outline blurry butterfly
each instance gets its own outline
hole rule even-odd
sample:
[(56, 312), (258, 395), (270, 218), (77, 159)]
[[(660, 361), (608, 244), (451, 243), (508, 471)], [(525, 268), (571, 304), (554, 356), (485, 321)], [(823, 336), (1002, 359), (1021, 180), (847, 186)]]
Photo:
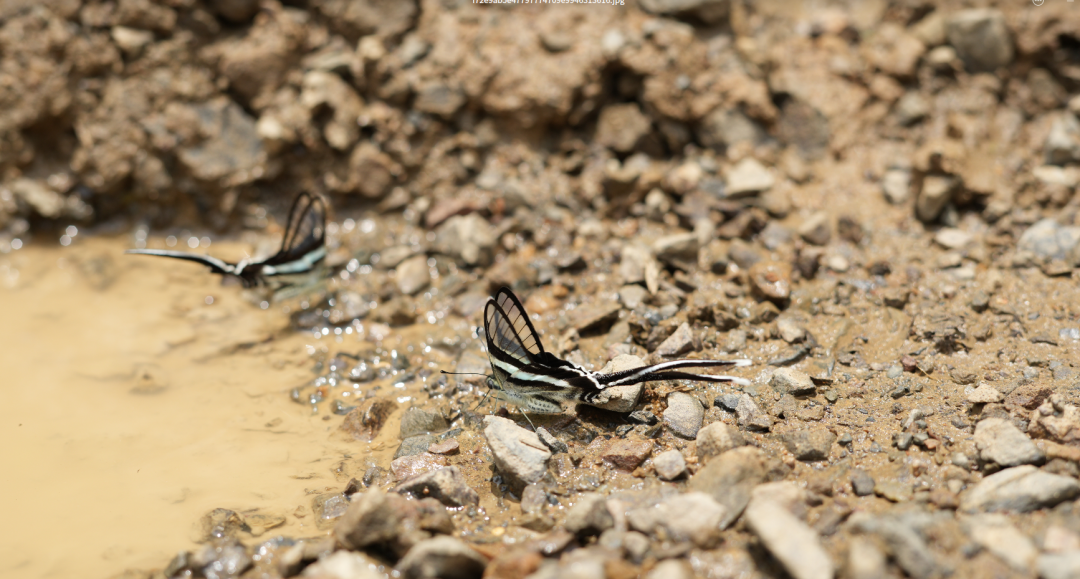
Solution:
[(558, 413), (563, 411), (562, 402), (594, 403), (605, 388), (661, 380), (689, 380), (713, 382), (732, 382), (745, 385), (750, 383), (745, 379), (722, 375), (707, 375), (682, 372), (676, 369), (696, 367), (745, 366), (751, 363), (745, 359), (723, 360), (674, 360), (606, 374), (588, 370), (572, 362), (560, 359), (545, 350), (536, 331), (518, 298), (508, 288), (502, 287), (487, 302), (484, 312), (484, 323), (490, 362), (494, 373), (486, 380), (493, 396), (527, 411), (538, 413)]
[(281, 247), (277, 253), (261, 261), (243, 260), (234, 264), (210, 256), (169, 250), (137, 249), (129, 250), (125, 253), (166, 257), (202, 263), (210, 268), (211, 273), (237, 277), (245, 288), (267, 287), (275, 299), (281, 299), (318, 281), (323, 275), (323, 263), (327, 253), (325, 242), (326, 216), (325, 201), (320, 197), (302, 191), (295, 199), (291, 208)]

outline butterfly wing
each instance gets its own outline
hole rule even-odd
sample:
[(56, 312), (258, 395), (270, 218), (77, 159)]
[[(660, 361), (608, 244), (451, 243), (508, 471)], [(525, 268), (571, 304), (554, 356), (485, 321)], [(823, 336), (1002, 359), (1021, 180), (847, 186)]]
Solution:
[(225, 275), (228, 274), (236, 275), (236, 266), (210, 256), (170, 250), (136, 249), (126, 250), (127, 254), (147, 255), (164, 257), (196, 262), (209, 267), (212, 273)]
[(322, 198), (303, 191), (295, 199), (289, 214), (288, 221), (280, 250), (276, 254), (260, 263), (270, 267), (275, 274), (294, 273), (310, 270), (325, 257), (326, 206)]
[(512, 319), (503, 308), (498, 305), (497, 300), (493, 297), (487, 303), (485, 307), (485, 331), (487, 342), (489, 358), (496, 377), (500, 385), (507, 384), (509, 377), (523, 367), (528, 366), (532, 361), (533, 353), (527, 348)]
[(508, 322), (516, 335), (531, 363), (537, 362), (537, 356), (545, 352), (538, 333), (532, 324), (522, 304), (515, 294), (508, 287), (501, 287), (492, 298), (497, 306), (506, 314)]
[(685, 372), (673, 371), (682, 368), (698, 367), (747, 366), (752, 362), (745, 359), (733, 360), (675, 360), (598, 376), (596, 377), (602, 388), (609, 386), (629, 385), (648, 381), (681, 379), (711, 382), (732, 382), (744, 385), (749, 385), (749, 381), (736, 377), (719, 375), (694, 374)]

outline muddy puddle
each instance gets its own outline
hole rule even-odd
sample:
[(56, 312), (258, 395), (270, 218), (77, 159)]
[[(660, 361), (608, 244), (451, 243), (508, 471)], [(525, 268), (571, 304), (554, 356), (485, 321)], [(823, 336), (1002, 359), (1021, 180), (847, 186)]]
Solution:
[[(275, 306), (264, 311), (244, 300), (238, 287), (225, 287), (197, 266), (122, 254), (128, 239), (79, 239), (69, 247), (30, 245), (0, 257), (0, 367), (4, 368), (4, 402), (0, 407), (0, 459), (6, 474), (0, 507), (14, 536), (0, 543), (0, 577), (104, 577), (126, 568), (160, 567), (178, 551), (200, 540), (199, 519), (218, 506), (262, 515), (271, 532), (303, 537), (323, 533), (312, 523), (309, 494), (340, 486), (331, 468), (360, 446), (327, 437), (332, 423), (289, 398), (289, 391), (312, 380), (313, 354), (334, 341), (334, 335), (322, 341), (289, 330), (289, 317)], [(213, 251), (227, 257), (241, 249), (225, 245)]]

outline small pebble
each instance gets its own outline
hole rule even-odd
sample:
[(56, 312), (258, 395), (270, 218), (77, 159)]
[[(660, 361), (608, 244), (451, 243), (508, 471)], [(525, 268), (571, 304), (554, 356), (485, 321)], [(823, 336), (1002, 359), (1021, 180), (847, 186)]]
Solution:
[(670, 481), (680, 477), (686, 473), (686, 463), (680, 451), (672, 449), (664, 452), (654, 457), (653, 464), (658, 476), (663, 480)]

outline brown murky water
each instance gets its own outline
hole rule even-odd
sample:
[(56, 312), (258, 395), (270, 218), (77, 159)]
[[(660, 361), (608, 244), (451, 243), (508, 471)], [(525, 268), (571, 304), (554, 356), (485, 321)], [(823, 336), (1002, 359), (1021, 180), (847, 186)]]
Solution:
[[(0, 542), (0, 577), (104, 577), (129, 568), (161, 567), (177, 549), (194, 544), (201, 515), (216, 507), (286, 516), (285, 523), (269, 532), (308, 537), (320, 533), (311, 520), (309, 495), (336, 483), (331, 467), (358, 444), (332, 440), (326, 433), (341, 420), (324, 421), (306, 406), (290, 402), (287, 391), (312, 379), (311, 336), (288, 331), (288, 317), (276, 308), (263, 311), (243, 299), (238, 287), (224, 287), (197, 265), (123, 255), (127, 239), (88, 239), (64, 248), (31, 245), (0, 257), (0, 365), (4, 370), (3, 402), (0, 406), (0, 464), (4, 465), (4, 492), (0, 494), (0, 512), (5, 513), (8, 538)], [(226, 257), (241, 253), (238, 247), (214, 245), (214, 254)]]

